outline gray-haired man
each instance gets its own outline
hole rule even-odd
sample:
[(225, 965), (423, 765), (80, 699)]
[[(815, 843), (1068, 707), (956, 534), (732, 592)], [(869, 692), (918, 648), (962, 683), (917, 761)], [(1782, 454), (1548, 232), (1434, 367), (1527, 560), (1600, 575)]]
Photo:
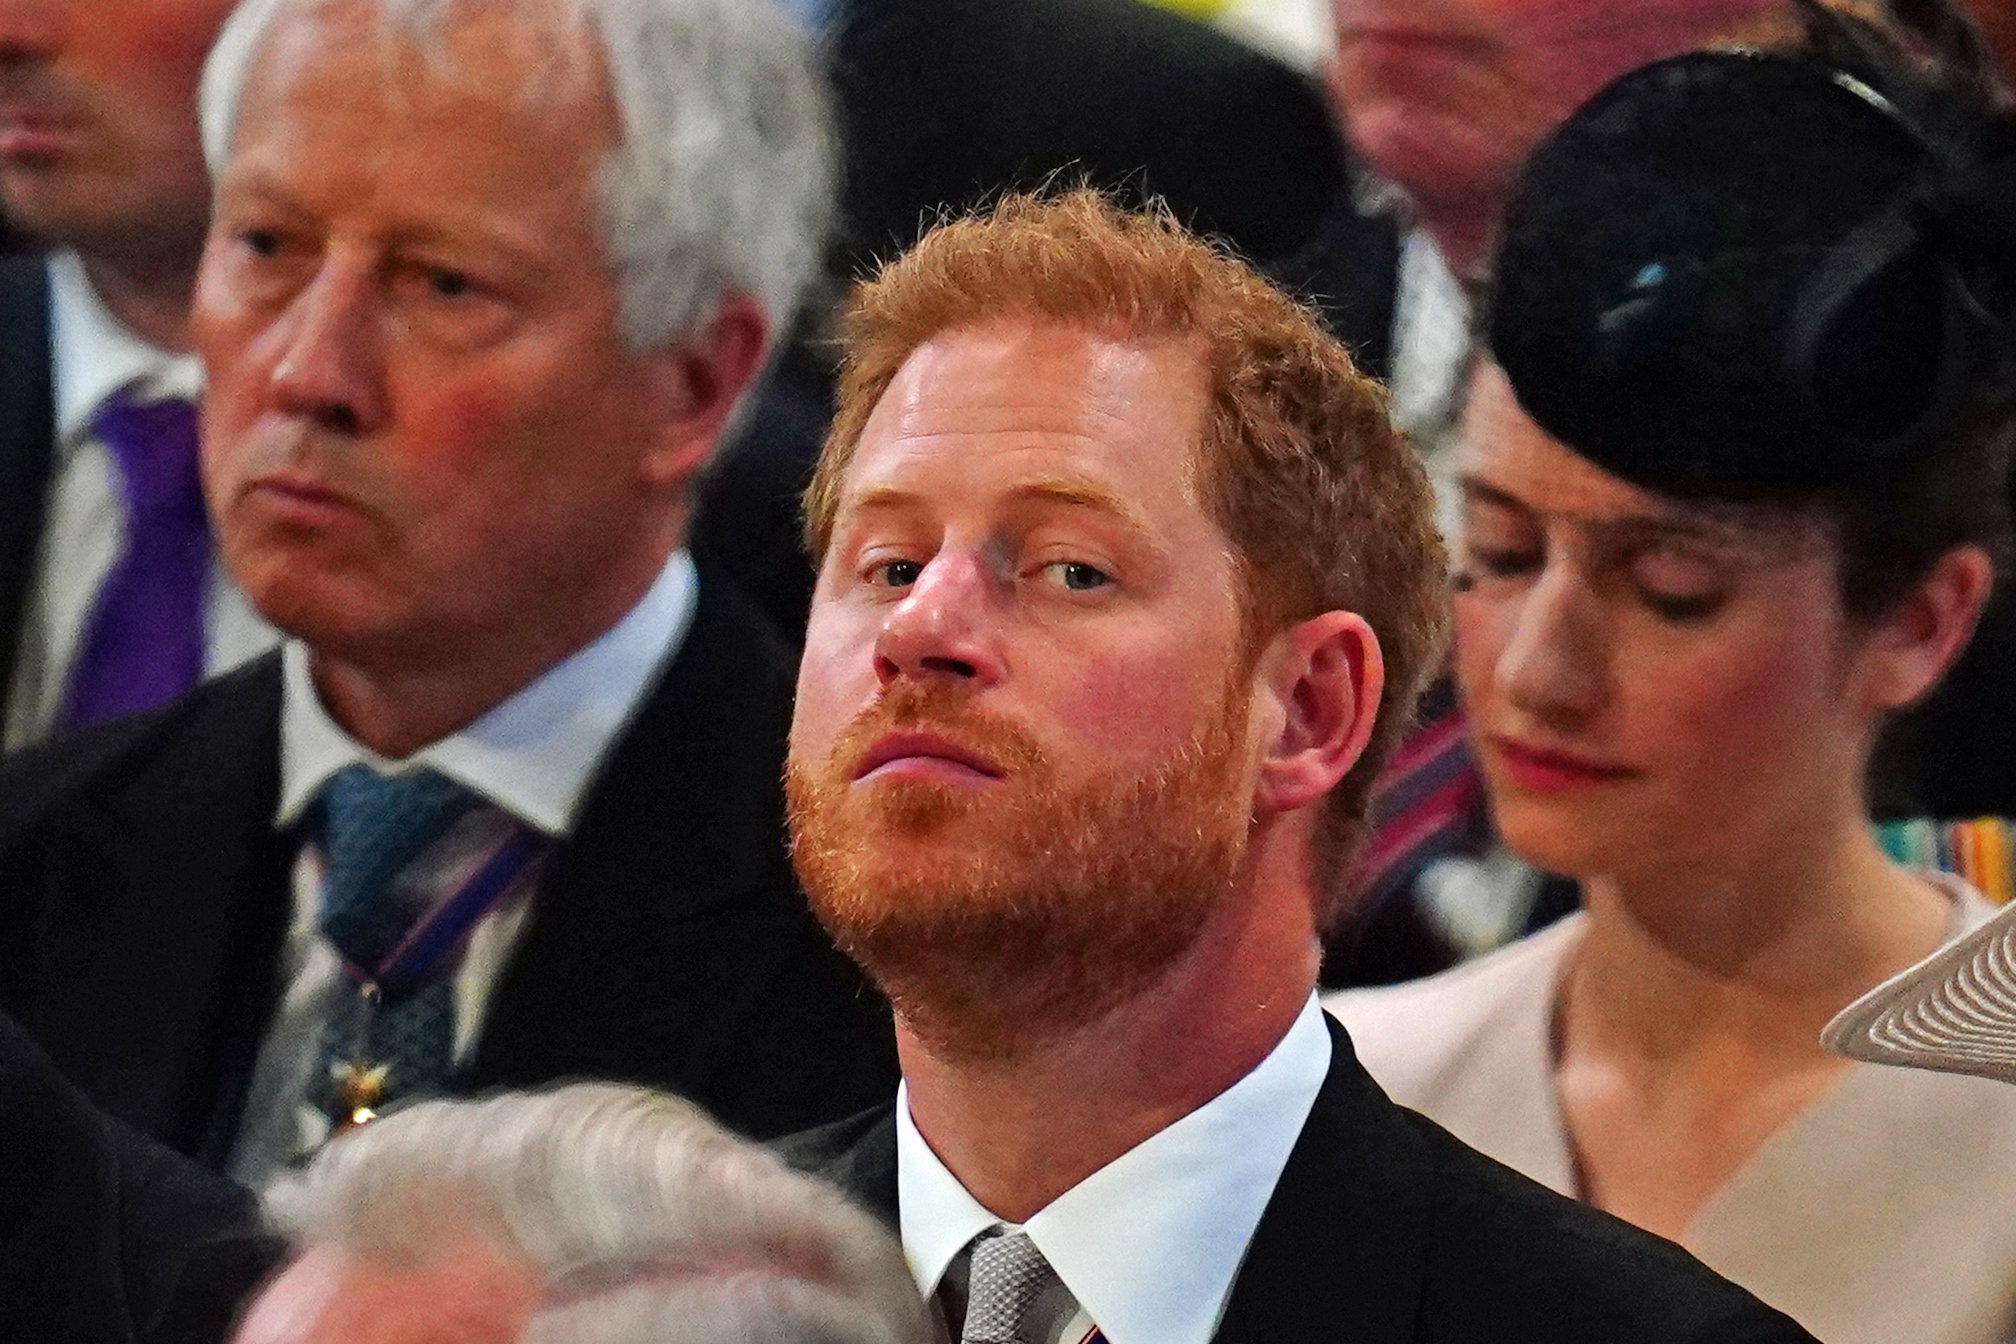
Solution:
[(195, 335), (209, 372), (204, 449), (207, 496), (226, 564), (259, 611), (291, 637), (282, 652), (148, 720), (118, 725), (0, 775), (0, 996), (94, 1099), (121, 1118), (251, 1181), (399, 1098), (584, 1075), (652, 1082), (694, 1096), (739, 1130), (774, 1135), (864, 1105), (894, 1077), (885, 1015), (805, 913), (782, 851), (778, 778), (791, 689), (788, 661), (751, 610), (683, 550), (691, 487), (815, 262), (832, 177), (824, 100), (797, 25), (751, 0), (250, 0), (225, 27), (205, 76), (203, 114), (218, 196), (196, 294)]

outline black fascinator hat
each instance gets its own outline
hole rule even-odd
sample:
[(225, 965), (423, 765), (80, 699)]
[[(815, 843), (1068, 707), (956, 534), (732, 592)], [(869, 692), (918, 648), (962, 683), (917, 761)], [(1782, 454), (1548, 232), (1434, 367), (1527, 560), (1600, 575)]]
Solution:
[(1598, 93), (1534, 153), (1508, 207), (1489, 315), (1488, 339), (1527, 413), (1554, 437), (1610, 472), (1647, 487), (1696, 494), (1784, 494), (1824, 488), (1912, 452), (1951, 427), (1963, 410), (1981, 357), (1996, 339), (2016, 230), (2016, 167), (1986, 143), (1985, 120), (1964, 142), (1856, 73), (1806, 56), (1700, 51), (1631, 72)]

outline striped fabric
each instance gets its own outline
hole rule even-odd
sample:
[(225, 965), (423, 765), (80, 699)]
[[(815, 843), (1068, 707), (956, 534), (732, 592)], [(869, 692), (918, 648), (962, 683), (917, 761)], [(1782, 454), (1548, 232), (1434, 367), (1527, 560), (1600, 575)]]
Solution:
[(1404, 738), (1375, 785), (1368, 839), (1352, 871), (1347, 908), (1367, 912), (1406, 889), (1425, 865), (1481, 837), (1487, 822), (1485, 790), (1469, 740), (1469, 724), (1447, 677), (1438, 680), (1424, 697), (1415, 729)]

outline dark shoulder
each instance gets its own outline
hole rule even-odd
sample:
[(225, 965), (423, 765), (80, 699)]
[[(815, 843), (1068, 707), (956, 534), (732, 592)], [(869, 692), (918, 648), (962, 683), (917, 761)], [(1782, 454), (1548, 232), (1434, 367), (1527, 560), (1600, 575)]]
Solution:
[[(1709, 1269), (1677, 1245), (1559, 1195), (1469, 1148), (1423, 1116), (1401, 1112), (1417, 1133), (1433, 1174), (1433, 1251), (1423, 1306), (1423, 1325), (1474, 1320), (1500, 1321), (1494, 1338), (1602, 1342), (1621, 1340), (1683, 1344), (1793, 1344), (1811, 1339), (1796, 1323)], [(1423, 1336), (1459, 1338), (1462, 1332), (1428, 1328)]]
[(858, 1153), (884, 1128), (889, 1128), (893, 1145), (893, 1103), (883, 1103), (838, 1121), (781, 1137), (767, 1145), (795, 1169), (813, 1175), (823, 1175)]
[[(152, 712), (117, 719), (64, 738), (0, 757), (0, 839), (15, 835), (67, 801), (84, 794), (121, 785), (167, 754), (188, 755), (197, 769), (209, 752), (205, 745), (214, 738), (220, 745), (245, 736), (272, 736), (276, 742), (281, 691), (278, 654), (270, 654), (199, 686), (173, 704)], [(172, 754), (169, 749), (187, 743), (196, 750)]]
[(795, 1169), (835, 1186), (894, 1228), (898, 1217), (896, 1186), (895, 1125), (893, 1103), (883, 1103), (851, 1117), (776, 1140), (769, 1146)]
[(240, 1304), (277, 1259), (281, 1248), (264, 1233), (252, 1194), (154, 1143), (90, 1106), (12, 1020), (0, 1015), (0, 1148), (9, 1158), (0, 1168), (0, 1300), (10, 1304), (5, 1339), (80, 1340), (131, 1339), (150, 1344), (194, 1344), (223, 1338)]

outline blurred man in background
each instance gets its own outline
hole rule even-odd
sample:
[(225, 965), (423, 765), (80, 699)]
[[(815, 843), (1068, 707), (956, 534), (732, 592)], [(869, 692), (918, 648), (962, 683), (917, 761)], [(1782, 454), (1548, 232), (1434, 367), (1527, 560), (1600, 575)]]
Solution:
[(10, 747), (174, 698), (204, 676), (269, 647), (273, 636), (214, 565), (198, 480), (195, 403), (202, 379), (188, 330), (190, 296), (208, 217), (209, 185), (198, 140), (195, 99), (198, 71), (231, 0), (5, 0), (0, 3), (0, 210), (51, 252), (0, 259), (0, 694), (5, 696), (4, 742)]

